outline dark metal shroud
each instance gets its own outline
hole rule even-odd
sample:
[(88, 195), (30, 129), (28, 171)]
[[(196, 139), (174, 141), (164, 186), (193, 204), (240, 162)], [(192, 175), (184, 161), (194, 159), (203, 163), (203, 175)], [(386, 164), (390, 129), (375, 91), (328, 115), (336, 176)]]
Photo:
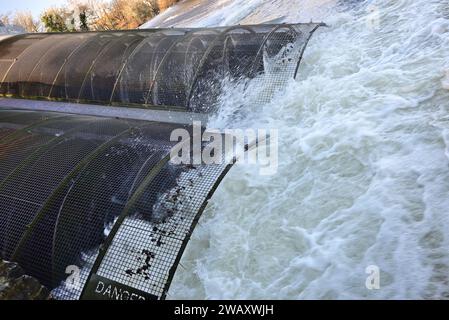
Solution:
[(113, 104), (143, 107), (177, 108), (190, 111), (205, 112), (211, 111), (221, 91), (222, 79), (250, 79), (266, 72), (267, 59), (275, 59), (281, 68), (287, 73), (282, 76), (290, 77), (295, 75), (303, 51), (310, 36), (321, 24), (262, 25), (193, 29), (165, 29), (57, 34), (30, 34), (20, 35), (0, 41), (0, 96), (56, 100), (107, 105)]
[(83, 286), (92, 267), (96, 274), (149, 293), (159, 298), (164, 298), (178, 258), (214, 186), (228, 167), (228, 163), (205, 165), (175, 165), (169, 162), (169, 151), (177, 142), (170, 142), (170, 133), (175, 129), (183, 128), (191, 132), (190, 126), (143, 121), (31, 111), (0, 110), (0, 255), (1, 259), (17, 261), (31, 275), (50, 288), (61, 287), (56, 293), (59, 298), (78, 298), (81, 290), (65, 290), (63, 282), (68, 276), (66, 267), (74, 265), (83, 270), (80, 281)]
[[(169, 151), (176, 143), (169, 140), (173, 129), (183, 128), (192, 132), (187, 112), (171, 112), (180, 111), (208, 113), (214, 110), (223, 88), (221, 80), (234, 81), (262, 78), (265, 84), (282, 85), (297, 73), (299, 63), (309, 38), (320, 24), (238, 26), (227, 28), (142, 30), (123, 32), (19, 35), (0, 41), (0, 95), (19, 98), (69, 101), (78, 103), (69, 112), (88, 107), (79, 102), (113, 105), (168, 109), (159, 115), (158, 121), (124, 119), (111, 116), (86, 115), (39, 111), (37, 104), (29, 111), (4, 108), (10, 99), (3, 99), (0, 109), (0, 258), (19, 262), (26, 272), (53, 290), (58, 298), (73, 299), (82, 297), (117, 299), (135, 296), (161, 299), (165, 297), (184, 249), (209, 199), (233, 163), (190, 165), (173, 165), (169, 160)], [(65, 281), (74, 267), (80, 268), (79, 282), (68, 288)], [(273, 89), (265, 95), (261, 94), (260, 101), (267, 101)]]

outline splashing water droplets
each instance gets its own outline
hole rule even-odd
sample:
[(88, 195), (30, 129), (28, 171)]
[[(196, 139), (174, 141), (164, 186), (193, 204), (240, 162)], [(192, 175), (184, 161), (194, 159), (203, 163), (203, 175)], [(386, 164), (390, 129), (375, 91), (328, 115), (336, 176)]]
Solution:
[[(222, 97), (220, 112), (209, 123), (209, 127), (258, 127), (279, 129), (279, 170), (276, 176), (262, 177), (251, 166), (236, 166), (227, 176), (213, 198), (181, 262), (187, 268), (178, 270), (170, 292), (170, 298), (257, 298), (293, 299), (302, 298), (440, 298), (449, 296), (448, 268), (449, 190), (449, 123), (447, 119), (449, 95), (449, 23), (445, 1), (402, 0), (396, 1), (379, 0), (359, 3), (352, 8), (337, 7), (321, 19), (331, 26), (318, 31), (309, 43), (296, 81), (289, 81), (284, 90), (277, 92), (269, 104), (256, 104), (258, 94), (269, 89), (262, 79), (256, 78), (250, 81), (246, 90), (238, 84), (229, 87)], [(365, 287), (366, 267), (374, 264), (380, 268), (380, 290), (369, 290)], [(307, 1), (297, 1), (299, 6)]]

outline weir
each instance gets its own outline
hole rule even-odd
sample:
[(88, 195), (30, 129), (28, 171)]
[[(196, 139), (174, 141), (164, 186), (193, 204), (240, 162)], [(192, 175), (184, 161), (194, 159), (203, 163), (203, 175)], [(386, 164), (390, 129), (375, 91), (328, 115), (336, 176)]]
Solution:
[[(178, 141), (170, 141), (171, 132), (180, 128), (193, 132), (192, 122), (199, 120), (206, 126), (207, 117), (217, 110), (225, 83), (263, 78), (279, 88), (289, 79), (296, 77), (303, 52), (314, 31), (323, 24), (301, 24), (264, 25), (193, 29), (165, 29), (59, 34), (29, 34), (13, 36), (0, 41), (0, 172), (0, 259), (17, 261), (28, 274), (37, 278), (59, 299), (164, 299), (189, 238), (209, 200), (234, 162), (226, 161), (226, 152), (222, 149), (221, 164), (174, 164), (170, 162), (170, 151)], [(259, 101), (269, 101), (271, 93), (266, 93)]]

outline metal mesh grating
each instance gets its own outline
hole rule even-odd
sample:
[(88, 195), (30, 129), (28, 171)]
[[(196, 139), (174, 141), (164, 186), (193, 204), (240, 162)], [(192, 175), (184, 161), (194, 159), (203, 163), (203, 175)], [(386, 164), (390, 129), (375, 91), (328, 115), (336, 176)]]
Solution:
[[(159, 299), (164, 299), (183, 250), (198, 219), (215, 185), (220, 181), (220, 177), (225, 174), (228, 165), (204, 165), (193, 168), (183, 168), (167, 163), (141, 195), (129, 209), (127, 215), (119, 229), (97, 272), (100, 276), (148, 293)], [(161, 188), (160, 186), (167, 183), (167, 177), (171, 177), (171, 181), (177, 181), (169, 188)]]
[(30, 125), (33, 123), (46, 120), (56, 115), (49, 113), (47, 114), (43, 113), (37, 114), (32, 112), (26, 111), (10, 111), (4, 110), (3, 115), (1, 119), (2, 122), (0, 126), (0, 139), (4, 138), (10, 135), (18, 130)]
[[(0, 129), (5, 124), (22, 124), (22, 127), (0, 140), (0, 152), (6, 155), (0, 159), (3, 174), (0, 181), (0, 258), (18, 261), (27, 272), (52, 289), (57, 297), (63, 299), (79, 298), (85, 284), (99, 277), (118, 283), (132, 291), (143, 292), (145, 297), (164, 298), (182, 252), (211, 192), (226, 170), (227, 165), (174, 165), (169, 162), (169, 151), (176, 142), (170, 142), (170, 133), (181, 125), (51, 113), (0, 110)], [(65, 289), (66, 268), (72, 264), (81, 269), (81, 286), (76, 289)], [(191, 130), (190, 126), (184, 125), (184, 129)]]
[[(310, 23), (306, 24), (240, 26), (203, 29), (163, 29), (92, 33), (41, 34), (16, 37), (0, 42), (0, 94), (9, 97), (64, 100), (72, 102), (95, 103), (106, 105), (114, 104), (140, 107), (177, 109), (199, 112), (212, 112), (222, 89), (222, 80), (235, 81), (254, 78), (262, 74), (268, 75), (274, 85), (281, 79), (293, 77), (309, 37), (321, 24)], [(277, 69), (273, 74), (273, 67)]]
[(17, 246), (27, 227), (34, 219), (45, 202), (58, 186), (63, 178), (85, 157), (92, 152), (103, 142), (103, 137), (115, 136), (119, 130), (123, 130), (127, 127), (126, 123), (120, 123), (116, 120), (102, 119), (93, 120), (76, 116), (72, 116), (67, 119), (56, 121), (53, 126), (44, 123), (34, 129), (37, 134), (45, 135), (57, 129), (54, 138), (50, 139), (42, 148), (28, 155), (0, 185), (0, 202), (5, 203), (11, 200), (31, 206), (19, 213), (12, 213), (0, 205), (0, 215), (2, 223), (2, 231), (3, 239), (0, 243), (0, 251), (3, 258), (10, 260)]
[[(58, 287), (66, 277), (66, 267), (73, 264), (83, 268), (83, 255), (100, 246), (107, 238), (107, 230), (123, 212), (128, 202), (147, 180), (147, 175), (166, 157), (174, 143), (169, 140), (170, 133), (181, 125), (83, 116), (18, 111), (0, 110), (0, 128), (17, 126), (16, 130), (0, 139), (0, 160), (2, 176), (0, 182), (0, 257), (19, 261), (29, 274), (34, 276), (51, 288)], [(153, 190), (158, 189), (160, 193), (176, 185), (176, 172), (172, 177), (162, 175), (158, 185), (150, 184)], [(156, 202), (157, 192), (151, 198)]]
[[(0, 109), (0, 257), (16, 261), (31, 275), (53, 290), (55, 297), (61, 299), (164, 299), (183, 251), (209, 198), (233, 163), (190, 165), (175, 165), (169, 162), (169, 151), (175, 143), (170, 141), (170, 132), (181, 127), (191, 131), (190, 120), (188, 113), (179, 112), (178, 121), (171, 123), (71, 114)], [(269, 100), (274, 91), (295, 75), (308, 39), (321, 24), (243, 26), (203, 29), (166, 29), (95, 33), (23, 35), (0, 42), (0, 94), (16, 97), (132, 106), (211, 113), (222, 93), (224, 82), (268, 81), (270, 85), (259, 96), (260, 102)], [(78, 286), (67, 286), (68, 269), (74, 266), (81, 271)]]

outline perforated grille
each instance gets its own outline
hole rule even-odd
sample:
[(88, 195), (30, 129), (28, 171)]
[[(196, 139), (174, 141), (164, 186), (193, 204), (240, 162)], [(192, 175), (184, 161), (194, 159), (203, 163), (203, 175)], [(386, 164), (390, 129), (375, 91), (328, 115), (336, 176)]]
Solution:
[[(169, 162), (169, 152), (176, 142), (169, 141), (174, 129), (184, 128), (192, 132), (191, 126), (178, 124), (70, 114), (0, 109), (0, 258), (17, 261), (31, 275), (53, 290), (55, 297), (62, 299), (93, 298), (124, 298), (120, 290), (149, 298), (164, 299), (183, 251), (208, 200), (233, 163), (226, 163), (223, 149), (221, 164), (175, 165)], [(271, 82), (269, 88), (258, 96), (261, 102), (269, 100), (275, 90), (296, 74), (299, 61), (309, 38), (320, 24), (243, 26), (206, 29), (167, 29), (97, 33), (23, 35), (0, 41), (0, 92), (7, 96), (125, 105), (207, 113), (213, 111), (223, 89), (223, 79), (229, 82), (250, 79)], [(67, 286), (68, 270), (80, 269), (80, 282), (74, 286)], [(178, 117), (188, 117), (187, 113), (180, 112)], [(181, 123), (190, 123), (187, 118)]]
[(275, 86), (283, 79), (294, 76), (304, 48), (310, 36), (320, 24), (307, 24), (242, 26), (201, 29), (170, 29), (136, 30), (125, 32), (41, 34), (16, 37), (0, 42), (0, 95), (16, 97), (64, 100), (74, 102), (127, 105), (131, 106), (168, 108), (202, 112), (212, 112), (221, 92), (223, 79), (230, 81), (254, 78), (261, 74), (267, 75)]
[[(36, 112), (0, 110), (0, 129), (15, 129), (0, 140), (0, 248), (0, 256), (4, 259), (19, 261), (29, 274), (34, 276), (51, 288), (57, 288), (67, 277), (66, 268), (71, 265), (90, 270), (84, 257), (97, 250), (108, 238), (108, 230), (113, 228), (119, 217), (135, 219), (140, 216), (143, 223), (154, 220), (155, 215), (151, 211), (162, 195), (181, 185), (179, 179), (186, 169), (180, 167), (172, 168), (167, 162), (169, 151), (175, 143), (170, 141), (170, 132), (181, 127), (192, 130), (185, 126), (150, 122)], [(74, 294), (61, 291), (59, 298), (78, 298), (80, 290)], [(137, 215), (126, 208), (131, 204), (140, 210), (141, 214)], [(147, 179), (152, 174), (156, 174), (155, 179)], [(137, 236), (142, 241), (147, 241), (143, 237)], [(178, 240), (183, 241), (181, 233)], [(170, 253), (176, 255), (177, 251)]]
[(192, 168), (180, 167), (167, 163), (144, 190), (141, 195), (128, 209), (127, 215), (117, 232), (109, 249), (97, 272), (98, 275), (149, 293), (161, 299), (165, 298), (170, 283), (183, 250), (198, 219), (214, 187), (220, 180), (228, 165), (224, 164), (203, 165)]

